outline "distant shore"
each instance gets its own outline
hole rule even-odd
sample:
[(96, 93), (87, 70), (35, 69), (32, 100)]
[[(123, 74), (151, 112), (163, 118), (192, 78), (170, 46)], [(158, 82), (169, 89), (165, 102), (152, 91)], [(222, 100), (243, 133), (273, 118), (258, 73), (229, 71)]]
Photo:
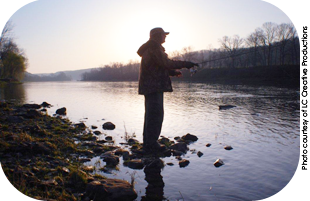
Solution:
[[(180, 81), (199, 82), (215, 84), (249, 85), (286, 87), (293, 88), (298, 88), (300, 80), (300, 65), (285, 65), (283, 66), (263, 66), (243, 68), (210, 68), (198, 69), (195, 74), (190, 74), (189, 70), (185, 69), (182, 69), (183, 77), (177, 78), (172, 77), (172, 81)], [(129, 74), (120, 75), (119, 72), (116, 72), (111, 75), (107, 76), (108, 75), (102, 76), (97, 72), (93, 72), (98, 76), (89, 77), (88, 79), (80, 80), (77, 81), (104, 82), (123, 82), (128, 81), (137, 82), (139, 75), (137, 68), (136, 71)], [(27, 73), (23, 81), (28, 82), (45, 82), (70, 81), (70, 74), (66, 74), (66, 72), (60, 72), (59, 76), (50, 76), (40, 77), (36, 75), (29, 76)], [(70, 73), (74, 73), (75, 77), (79, 75), (76, 74), (81, 71), (70, 71)], [(111, 72), (114, 69), (110, 69)]]
[(299, 65), (289, 65), (285, 66), (260, 67), (242, 68), (221, 68), (207, 69), (203, 69), (199, 71), (195, 74), (191, 76), (187, 73), (183, 78), (173, 78), (176, 82), (177, 80), (198, 82), (204, 82), (216, 84), (228, 84), (239, 85), (272, 86), (283, 87), (298, 88), (300, 80), (299, 76), (300, 74), (300, 69)]

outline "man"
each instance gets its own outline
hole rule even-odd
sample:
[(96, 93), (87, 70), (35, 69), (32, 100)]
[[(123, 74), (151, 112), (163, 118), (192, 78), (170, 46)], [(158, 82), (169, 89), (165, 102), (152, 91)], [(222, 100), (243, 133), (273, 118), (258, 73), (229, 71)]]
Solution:
[(186, 61), (176, 61), (169, 59), (162, 44), (164, 43), (166, 37), (169, 33), (158, 27), (151, 30), (150, 33), (150, 39), (140, 47), (137, 53), (142, 57), (140, 66), (139, 85), (139, 94), (144, 95), (145, 97), (145, 114), (143, 136), (143, 149), (147, 152), (156, 152), (165, 149), (157, 141), (160, 135), (164, 116), (163, 95), (164, 92), (172, 92), (171, 80), (169, 76), (182, 76), (182, 72), (176, 69), (187, 68), (191, 68), (199, 65), (195, 63)]

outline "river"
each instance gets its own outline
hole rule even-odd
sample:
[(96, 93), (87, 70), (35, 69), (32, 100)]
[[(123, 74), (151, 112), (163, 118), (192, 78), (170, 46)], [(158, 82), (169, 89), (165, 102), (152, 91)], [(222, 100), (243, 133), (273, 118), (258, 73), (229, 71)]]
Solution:
[[(257, 87), (237, 85), (231, 86), (200, 83), (173, 82), (174, 93), (165, 93), (165, 114), (162, 135), (172, 140), (177, 136), (181, 136), (190, 133), (196, 135), (199, 139), (194, 143), (189, 145), (190, 150), (182, 157), (189, 160), (190, 164), (184, 168), (179, 167), (177, 159), (173, 156), (161, 159), (166, 163), (171, 162), (173, 166), (166, 165), (161, 172), (165, 186), (162, 190), (167, 200), (217, 200), (221, 201), (246, 200), (257, 200), (266, 198), (275, 194), (285, 187), (293, 176), (296, 170), (299, 158), (299, 89), (293, 89), (261, 86)], [(101, 135), (101, 139), (108, 135), (113, 136), (116, 145), (124, 141), (125, 130), (141, 142), (144, 116), (144, 97), (137, 94), (137, 82), (31, 82), (20, 85), (12, 85), (0, 90), (0, 99), (13, 100), (28, 103), (36, 103), (41, 104), (44, 100), (54, 106), (47, 111), (51, 116), (57, 109), (63, 107), (67, 107), (67, 117), (74, 122), (84, 121), (87, 126), (96, 125), (100, 131), (107, 135)], [(96, 172), (107, 177), (125, 179), (131, 182), (131, 176), (135, 177), (135, 188), (138, 194), (138, 201), (145, 193), (148, 183), (144, 180), (145, 176), (143, 170), (134, 170), (123, 166), (121, 161), (118, 169), (110, 173)], [(113, 122), (116, 126), (116, 130), (108, 131), (101, 129), (102, 124), (108, 121)], [(237, 107), (226, 110), (219, 110), (219, 105), (229, 104)], [(217, 169), (213, 164), (219, 157), (225, 164)], [(94, 158), (88, 165), (98, 164), (99, 158)], [(222, 147), (229, 145), (234, 148), (228, 151)], [(204, 154), (200, 157), (196, 156), (198, 151)], [(104, 162), (100, 161), (102, 167)], [(211, 146), (207, 147), (208, 142)]]

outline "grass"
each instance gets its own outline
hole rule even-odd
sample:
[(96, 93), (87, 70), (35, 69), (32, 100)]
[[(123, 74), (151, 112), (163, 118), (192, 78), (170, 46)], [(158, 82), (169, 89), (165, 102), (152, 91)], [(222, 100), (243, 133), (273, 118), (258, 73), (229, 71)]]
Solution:
[[(0, 103), (0, 154), (1, 164), (5, 174), (14, 187), (24, 194), (33, 198), (44, 200), (49, 200), (53, 199), (58, 200), (75, 201), (79, 199), (75, 194), (84, 192), (90, 175), (80, 170), (80, 163), (72, 156), (83, 149), (79, 143), (75, 143), (73, 139), (84, 130), (77, 127), (71, 126), (70, 122), (66, 119), (48, 116), (43, 114), (34, 119), (25, 119), (19, 123), (7, 121), (7, 117), (14, 115), (15, 110), (12, 109), (21, 107), (6, 103)], [(37, 149), (47, 150), (45, 154), (34, 150), (36, 143), (41, 143)], [(54, 185), (47, 181), (55, 181), (58, 185)], [(67, 168), (70, 172), (65, 172), (63, 168)]]

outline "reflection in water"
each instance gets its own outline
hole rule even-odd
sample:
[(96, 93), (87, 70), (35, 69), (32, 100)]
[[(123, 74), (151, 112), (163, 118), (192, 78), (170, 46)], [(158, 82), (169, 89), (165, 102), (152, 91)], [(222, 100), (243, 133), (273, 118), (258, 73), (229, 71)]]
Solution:
[(164, 185), (162, 174), (161, 176), (161, 171), (164, 166), (164, 162), (160, 159), (158, 158), (154, 158), (156, 159), (148, 159), (147, 164), (144, 169), (145, 177), (146, 182), (147, 181), (148, 185), (146, 188), (146, 192), (144, 197), (143, 195), (141, 201), (162, 201), (164, 198), (164, 189), (165, 183)]
[(20, 103), (22, 103), (25, 101), (26, 97), (24, 86), (23, 84), (7, 84), (5, 87), (1, 88), (0, 89), (0, 100), (3, 99), (3, 100), (12, 101)]

